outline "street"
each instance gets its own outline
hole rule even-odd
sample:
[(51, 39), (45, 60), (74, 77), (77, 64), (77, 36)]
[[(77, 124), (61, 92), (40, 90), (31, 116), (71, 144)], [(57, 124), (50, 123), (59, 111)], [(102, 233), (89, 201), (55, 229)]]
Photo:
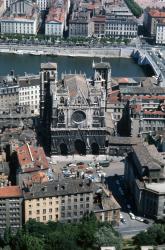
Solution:
[(115, 198), (120, 205), (121, 207), (121, 212), (122, 216), (125, 221), (125, 223), (120, 222), (120, 225), (115, 229), (123, 235), (121, 236), (131, 236), (135, 235), (141, 231), (143, 231), (147, 229), (152, 223), (153, 222), (149, 220), (150, 223), (148, 224), (136, 220), (132, 220), (130, 217), (129, 212), (133, 212), (137, 217), (139, 215), (134, 211), (136, 211), (134, 203), (132, 197), (126, 192), (124, 180), (124, 160), (120, 158), (115, 157), (108, 168), (104, 168), (104, 172), (107, 174), (106, 181)]

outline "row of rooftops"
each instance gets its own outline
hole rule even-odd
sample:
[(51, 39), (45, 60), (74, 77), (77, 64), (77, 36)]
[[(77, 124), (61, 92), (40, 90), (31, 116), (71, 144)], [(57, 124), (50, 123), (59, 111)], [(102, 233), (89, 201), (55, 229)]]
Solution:
[(151, 9), (147, 10), (147, 12), (151, 17), (156, 18), (165, 18), (165, 12), (162, 8), (162, 10), (158, 9)]
[(39, 75), (26, 75), (25, 73), (25, 76), (20, 76), (10, 75), (4, 76), (0, 76), (0, 89), (17, 87), (24, 87), (40, 85), (40, 79)]
[(65, 11), (66, 11), (65, 8), (61, 8), (51, 7), (49, 10), (49, 12), (47, 16), (45, 21), (46, 23), (53, 22), (64, 23), (66, 14)]
[(0, 187), (0, 199), (7, 198), (23, 198), (26, 200), (36, 199), (50, 197), (56, 197), (68, 195), (87, 194), (92, 194), (96, 197), (100, 193), (102, 197), (100, 203), (100, 204), (94, 202), (94, 211), (96, 212), (103, 209), (106, 210), (113, 210), (120, 209), (120, 206), (116, 201), (109, 190), (105, 188), (102, 184), (95, 184), (90, 181), (91, 180), (74, 179), (76, 180), (64, 180), (47, 182), (33, 185), (31, 188), (26, 190), (26, 191), (21, 190), (19, 186), (8, 186)]

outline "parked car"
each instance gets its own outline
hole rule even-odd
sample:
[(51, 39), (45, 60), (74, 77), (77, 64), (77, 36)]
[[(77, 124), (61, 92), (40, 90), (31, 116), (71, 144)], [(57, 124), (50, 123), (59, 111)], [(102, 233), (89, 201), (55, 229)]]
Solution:
[(136, 218), (134, 214), (130, 212), (129, 211), (130, 218), (133, 220), (137, 219)]
[(140, 217), (136, 217), (136, 220), (140, 222), (144, 222), (144, 219)]
[(124, 224), (126, 224), (126, 220), (123, 218), (122, 217), (121, 222)]
[(142, 221), (146, 224), (149, 224), (149, 221), (146, 219), (145, 219)]

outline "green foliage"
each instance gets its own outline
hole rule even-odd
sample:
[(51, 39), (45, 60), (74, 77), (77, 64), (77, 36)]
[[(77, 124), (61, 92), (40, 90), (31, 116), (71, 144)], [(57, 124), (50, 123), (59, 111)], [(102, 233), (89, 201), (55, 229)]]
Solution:
[(103, 225), (103, 226), (99, 228), (99, 229), (95, 234), (95, 238), (96, 246), (100, 248), (102, 246), (115, 246), (117, 250), (122, 249), (122, 240), (116, 232), (112, 229), (111, 225)]
[(6, 246), (14, 250), (96, 250), (100, 249), (100, 246), (108, 246), (109, 244), (115, 246), (117, 250), (122, 249), (122, 243), (121, 238), (119, 235), (112, 227), (109, 223), (103, 223), (98, 221), (93, 213), (89, 214), (86, 214), (83, 218), (79, 223), (61, 223), (49, 222), (46, 224), (32, 220), (32, 219), (27, 222), (22, 229), (18, 230), (17, 235), (11, 235), (10, 229), (6, 229), (3, 241), (3, 247)]
[(125, 0), (126, 3), (128, 7), (131, 11), (136, 17), (140, 17), (142, 15), (143, 11), (143, 9), (133, 0)]
[(153, 246), (164, 244), (165, 242), (165, 224), (155, 224), (149, 228), (148, 229), (146, 232), (141, 232), (134, 237), (134, 243), (139, 246), (146, 245), (155, 245)]

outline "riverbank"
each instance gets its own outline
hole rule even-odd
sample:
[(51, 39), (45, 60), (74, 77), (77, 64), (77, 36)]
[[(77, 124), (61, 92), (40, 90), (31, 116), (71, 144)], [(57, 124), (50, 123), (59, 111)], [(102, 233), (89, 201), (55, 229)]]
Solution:
[(1, 44), (0, 47), (0, 53), (6, 53), (24, 55), (24, 54), (37, 55), (43, 55), (58, 56), (79, 57), (97, 57), (112, 58), (119, 57), (124, 58), (128, 58), (130, 57), (132, 53), (134, 48), (132, 47), (122, 47), (124, 48), (112, 47), (93, 48), (71, 47), (52, 47), (40, 45), (35, 46), (17, 45), (7, 45)]

